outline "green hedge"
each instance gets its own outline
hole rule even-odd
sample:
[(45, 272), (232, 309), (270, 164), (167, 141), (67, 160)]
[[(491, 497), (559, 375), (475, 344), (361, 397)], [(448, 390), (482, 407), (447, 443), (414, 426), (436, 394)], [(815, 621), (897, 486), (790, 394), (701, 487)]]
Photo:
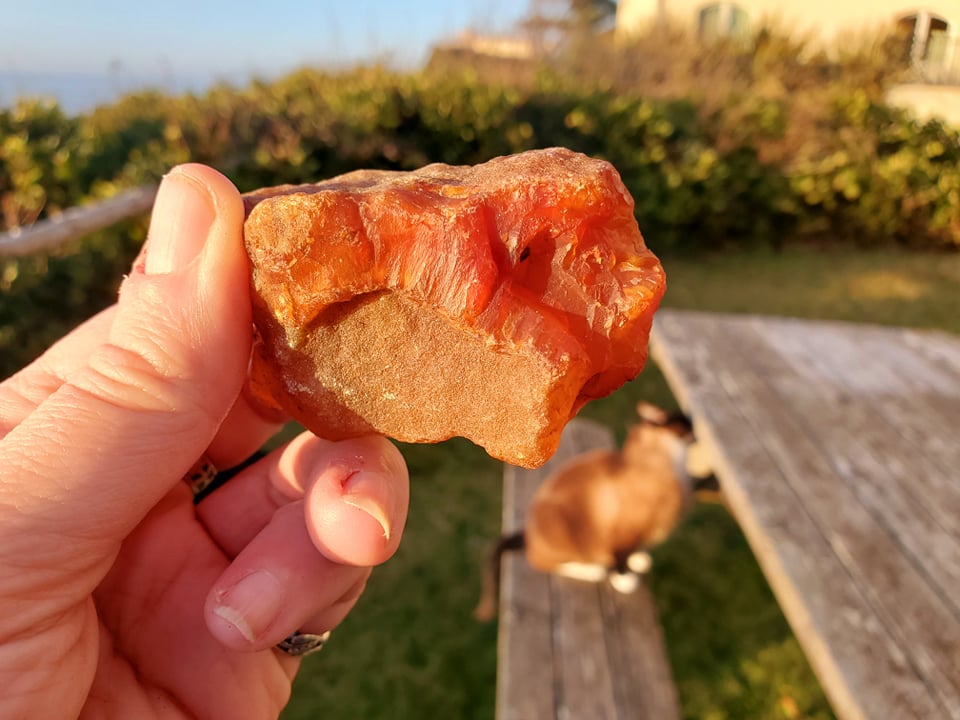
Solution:
[[(257, 82), (243, 89), (217, 87), (203, 96), (171, 97), (154, 93), (132, 95), (80, 117), (67, 117), (56, 105), (30, 100), (0, 113), (0, 221), (4, 227), (30, 222), (50, 211), (76, 205), (158, 177), (171, 165), (191, 159), (221, 168), (243, 189), (327, 177), (360, 167), (411, 169), (429, 162), (478, 163), (495, 155), (560, 144), (614, 162), (636, 200), (639, 223), (653, 249), (690, 251), (782, 242), (809, 232), (840, 242), (960, 248), (960, 143), (957, 132), (936, 123), (918, 124), (903, 113), (875, 103), (864, 91), (842, 89), (826, 96), (815, 127), (803, 134), (803, 147), (792, 148), (794, 108), (781, 98), (765, 99), (760, 95), (731, 95), (725, 108), (708, 112), (693, 100), (651, 100), (627, 92), (590, 88), (547, 73), (531, 86), (485, 83), (467, 74), (397, 74), (376, 67), (334, 74), (303, 70), (271, 83)], [(0, 261), (0, 375), (11, 373), (69, 327), (108, 302), (144, 235), (143, 220), (97, 234), (51, 255)]]

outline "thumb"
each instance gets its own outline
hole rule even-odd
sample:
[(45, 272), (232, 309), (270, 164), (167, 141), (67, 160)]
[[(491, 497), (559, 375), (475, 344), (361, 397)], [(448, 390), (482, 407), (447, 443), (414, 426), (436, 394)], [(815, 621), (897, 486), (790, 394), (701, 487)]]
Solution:
[[(247, 262), (242, 243), (243, 205), (236, 188), (219, 173), (197, 164), (177, 167), (162, 182), (155, 202), (144, 262), (140, 262), (123, 284), (110, 334), (64, 384), (0, 442), (0, 507), (12, 502), (21, 529), (87, 541), (120, 541), (189, 469), (206, 448), (238, 394), (246, 374), (251, 334)], [(63, 551), (77, 553), (74, 544)]]

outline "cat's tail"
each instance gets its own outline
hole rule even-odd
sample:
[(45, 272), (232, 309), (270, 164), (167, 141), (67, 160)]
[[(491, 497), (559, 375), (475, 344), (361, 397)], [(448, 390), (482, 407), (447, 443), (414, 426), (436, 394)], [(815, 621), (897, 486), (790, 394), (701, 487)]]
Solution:
[(711, 474), (693, 478), (693, 486), (694, 492), (720, 492), (720, 486), (718, 480), (714, 474)]
[(520, 530), (512, 534), (501, 537), (491, 551), (482, 576), (482, 588), (480, 601), (474, 611), (474, 616), (478, 621), (485, 622), (490, 620), (496, 615), (498, 607), (500, 586), (501, 563), (503, 554), (510, 551), (523, 550), (526, 544), (524, 532)]
[(703, 502), (719, 504), (724, 504), (723, 492), (715, 475), (711, 473), (707, 475), (693, 478), (693, 492), (694, 496), (698, 502)]

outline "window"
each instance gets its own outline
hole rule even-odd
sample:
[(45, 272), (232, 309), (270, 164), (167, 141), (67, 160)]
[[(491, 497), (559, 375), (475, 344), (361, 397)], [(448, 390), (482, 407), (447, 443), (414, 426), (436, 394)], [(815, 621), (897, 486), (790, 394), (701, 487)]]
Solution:
[(701, 39), (712, 40), (724, 37), (731, 37), (737, 39), (743, 39), (749, 37), (749, 21), (746, 12), (734, 4), (726, 1), (705, 6), (698, 13), (698, 33)]
[(897, 30), (908, 42), (910, 60), (914, 62), (920, 62), (940, 65), (948, 63), (952, 50), (950, 24), (946, 19), (921, 10), (921, 12), (900, 17), (897, 21)]

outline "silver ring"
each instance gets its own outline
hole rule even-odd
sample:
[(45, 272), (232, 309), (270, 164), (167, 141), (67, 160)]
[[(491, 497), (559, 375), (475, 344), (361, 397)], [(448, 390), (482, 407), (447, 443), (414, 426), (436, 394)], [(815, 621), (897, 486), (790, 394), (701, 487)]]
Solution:
[(331, 633), (328, 631), (320, 635), (307, 633), (302, 633), (298, 631), (289, 636), (275, 646), (276, 648), (288, 655), (295, 657), (302, 657), (320, 651), (329, 638)]

